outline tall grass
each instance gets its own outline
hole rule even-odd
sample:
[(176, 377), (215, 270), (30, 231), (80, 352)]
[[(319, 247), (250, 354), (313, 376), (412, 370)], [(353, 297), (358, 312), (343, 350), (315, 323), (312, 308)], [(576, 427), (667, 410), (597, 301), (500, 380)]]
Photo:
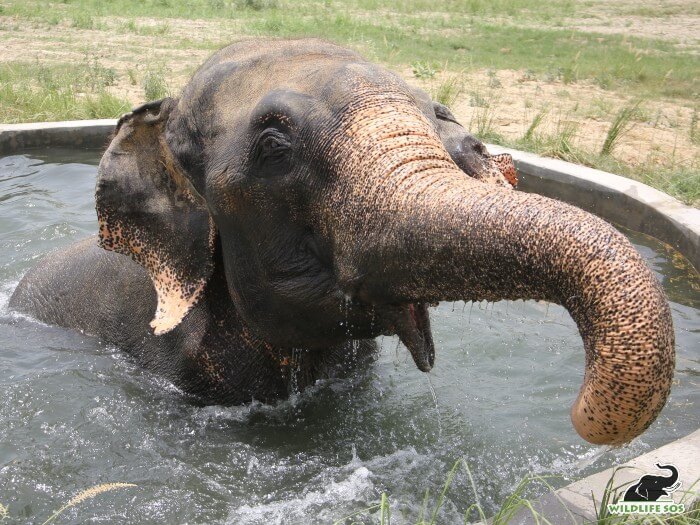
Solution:
[(157, 100), (169, 96), (170, 91), (165, 78), (167, 70), (164, 66), (157, 66), (148, 68), (143, 78), (142, 85), (144, 92), (145, 100), (150, 101)]
[(544, 120), (548, 112), (548, 108), (544, 108), (536, 114), (522, 138), (523, 141), (532, 141), (534, 138), (536, 130), (538, 129)]
[(633, 129), (635, 123), (634, 118), (642, 101), (638, 101), (630, 105), (622, 107), (615, 116), (608, 131), (604, 142), (601, 149), (601, 155), (610, 155), (621, 137)]
[(493, 92), (489, 92), (485, 95), (478, 91), (476, 91), (471, 94), (470, 104), (475, 107), (469, 123), (469, 131), (484, 141), (491, 142), (497, 141), (501, 139), (494, 131), (494, 125), (495, 117), (494, 106), (496, 105), (498, 97)]
[(33, 121), (46, 121), (103, 118), (116, 117), (129, 110), (130, 106), (129, 102), (112, 94), (107, 89), (115, 82), (115, 71), (101, 66), (96, 60), (86, 59), (83, 63), (76, 65), (49, 65), (37, 63), (15, 62), (0, 64), (0, 121), (7, 123)]
[(460, 74), (447, 74), (442, 80), (435, 85), (432, 85), (429, 90), (432, 99), (448, 107), (453, 107), (464, 91), (464, 80)]
[(86, 500), (93, 498), (102, 493), (123, 488), (136, 487), (136, 484), (117, 482), (97, 485), (81, 492), (75, 496), (51, 515), (42, 525), (47, 525), (55, 520), (60, 515), (67, 510), (78, 505)]

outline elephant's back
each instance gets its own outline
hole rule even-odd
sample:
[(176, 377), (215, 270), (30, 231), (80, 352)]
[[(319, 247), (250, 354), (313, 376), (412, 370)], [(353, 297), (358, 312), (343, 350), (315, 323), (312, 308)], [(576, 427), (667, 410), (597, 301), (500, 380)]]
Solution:
[(47, 254), (23, 277), (12, 295), (9, 305), (11, 309), (31, 316), (42, 322), (78, 330), (112, 341), (116, 334), (141, 332), (147, 329), (149, 318), (156, 306), (156, 296), (146, 272), (128, 257), (101, 249), (97, 244), (97, 238), (93, 236)]

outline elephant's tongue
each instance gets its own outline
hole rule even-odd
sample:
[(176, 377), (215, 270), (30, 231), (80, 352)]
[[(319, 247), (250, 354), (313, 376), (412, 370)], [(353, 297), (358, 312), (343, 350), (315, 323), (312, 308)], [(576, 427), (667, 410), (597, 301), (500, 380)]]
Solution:
[(395, 320), (395, 324), (396, 332), (403, 344), (407, 347), (411, 354), (418, 369), (425, 372), (429, 372), (434, 364), (435, 352), (432, 336), (427, 305), (422, 303), (412, 303), (404, 307), (401, 307)]

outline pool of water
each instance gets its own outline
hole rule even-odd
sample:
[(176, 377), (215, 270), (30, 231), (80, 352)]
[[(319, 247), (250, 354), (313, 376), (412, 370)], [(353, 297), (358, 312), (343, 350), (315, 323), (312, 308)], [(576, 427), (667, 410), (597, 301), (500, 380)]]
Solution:
[[(427, 508), (432, 509), (454, 462), (463, 457), (472, 469), (480, 502), (488, 514), (528, 474), (556, 475), (550, 481), (554, 486), (616, 464), (685, 435), (700, 427), (700, 355), (700, 278), (678, 253), (650, 238), (626, 232), (663, 283), (670, 299), (677, 336), (677, 369), (671, 397), (655, 424), (639, 439), (624, 448), (609, 450), (582, 442), (569, 423), (569, 410), (582, 380), (584, 353), (572, 319), (559, 306), (530, 302), (442, 304), (432, 312), (437, 352), (436, 366), (429, 375), (419, 372), (405, 349), (393, 338), (382, 338), (379, 361), (349, 379), (327, 382), (277, 405), (193, 406), (169, 383), (135, 366), (119, 351), (79, 333), (44, 325), (7, 311), (7, 299), (21, 277), (45, 252), (96, 232), (93, 196), (98, 152), (50, 150), (0, 158), (0, 501), (19, 522), (41, 522), (79, 491), (101, 483), (128, 482), (137, 486), (106, 492), (65, 512), (65, 522), (199, 523), (267, 524), (272, 523), (328, 523), (375, 503), (384, 491), (390, 496), (393, 523), (416, 522), (427, 490)], [(444, 523), (459, 523), (475, 498), (464, 470), (458, 471), (439, 516)], [(543, 486), (531, 485), (528, 496), (543, 494)], [(361, 515), (356, 522), (363, 523), (378, 516)]]

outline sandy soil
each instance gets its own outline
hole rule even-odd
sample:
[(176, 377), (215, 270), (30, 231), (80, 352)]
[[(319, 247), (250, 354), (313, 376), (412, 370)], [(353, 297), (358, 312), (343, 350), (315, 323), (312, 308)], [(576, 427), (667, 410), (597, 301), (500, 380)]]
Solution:
[[(534, 134), (555, 135), (568, 125), (575, 128), (574, 144), (592, 152), (600, 151), (613, 118), (620, 108), (635, 103), (631, 98), (584, 83), (567, 84), (557, 81), (528, 80), (525, 74), (519, 71), (502, 70), (497, 72), (478, 71), (465, 76), (464, 91), (452, 108), (457, 118), (466, 127), (476, 128), (477, 118), (493, 118), (493, 131), (510, 139), (517, 139), (523, 136), (539, 112), (545, 111), (545, 116)], [(678, 164), (697, 162), (700, 157), (700, 149), (690, 141), (690, 129), (693, 110), (683, 105), (661, 101), (645, 101), (640, 106), (630, 131), (621, 137), (614, 151), (617, 158), (634, 165), (646, 162), (669, 165), (669, 155)], [(421, 83), (409, 78), (410, 70), (406, 70), (403, 75), (429, 91), (441, 79)]]
[[(617, 34), (658, 39), (676, 43), (680, 47), (691, 49), (700, 55), (700, 4), (695, 0), (617, 0), (613, 2), (608, 0), (594, 0), (584, 11), (585, 17), (574, 19), (565, 19), (565, 26), (584, 31), (608, 34)], [(646, 10), (663, 13), (662, 17), (656, 16), (652, 17), (642, 15)]]

